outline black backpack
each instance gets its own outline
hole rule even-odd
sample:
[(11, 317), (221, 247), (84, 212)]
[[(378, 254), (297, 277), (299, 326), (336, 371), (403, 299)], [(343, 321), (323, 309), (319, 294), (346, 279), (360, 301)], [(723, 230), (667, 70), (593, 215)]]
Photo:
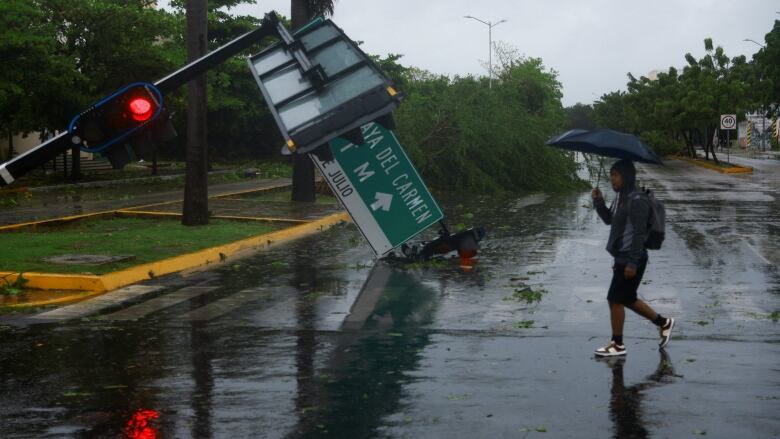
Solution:
[(655, 197), (652, 191), (643, 187), (642, 190), (648, 198), (650, 206), (650, 212), (648, 220), (648, 236), (645, 243), (645, 248), (649, 250), (657, 250), (661, 249), (665, 236), (665, 207), (663, 203)]

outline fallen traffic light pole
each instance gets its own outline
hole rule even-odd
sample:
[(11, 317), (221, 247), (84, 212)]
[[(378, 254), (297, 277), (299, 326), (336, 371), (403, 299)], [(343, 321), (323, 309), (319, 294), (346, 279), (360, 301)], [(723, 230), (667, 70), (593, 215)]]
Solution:
[[(294, 45), (294, 39), (275, 13), (271, 12), (265, 16), (259, 27), (239, 37), (157, 81), (148, 85), (152, 87), (162, 96), (179, 88), (198, 76), (208, 71), (267, 37), (276, 36), (289, 46)], [(49, 161), (76, 145), (81, 145), (84, 139), (77, 135), (75, 140), (73, 130), (63, 132), (32, 149), (0, 165), (0, 187), (8, 185), (28, 172)], [(92, 145), (84, 149), (109, 151), (113, 148), (119, 148), (121, 143), (132, 134), (127, 132), (137, 127), (130, 127), (130, 129), (116, 134), (101, 145)], [(295, 58), (301, 65), (305, 75), (313, 77), (318, 74), (317, 69), (312, 69), (305, 54), (300, 48), (291, 47), (290, 50), (295, 54)], [(105, 98), (74, 117), (74, 121), (108, 103)], [(139, 121), (139, 125), (146, 125), (146, 121)], [(120, 92), (109, 94), (110, 98)], [(160, 108), (164, 104), (159, 102)]]
[(316, 19), (291, 35), (274, 12), (265, 16), (260, 26), (153, 83), (138, 82), (127, 85), (102, 99), (73, 118), (66, 131), (0, 166), (0, 186), (4, 186), (69, 149), (78, 146), (81, 151), (103, 154), (116, 169), (153, 151), (154, 144), (176, 136), (163, 100), (164, 96), (265, 38), (275, 35), (280, 41), (247, 60), (252, 73), (285, 141), (282, 154), (306, 154), (310, 156), (377, 256), (386, 256), (435, 224), (440, 224), (439, 238), (427, 243), (402, 247), (403, 258), (421, 260), (455, 251), (466, 258), (474, 256), (484, 233), (480, 228), (451, 234), (444, 223), (444, 215), (393, 132), (392, 112), (403, 99), (390, 80), (352, 40), (330, 20)]

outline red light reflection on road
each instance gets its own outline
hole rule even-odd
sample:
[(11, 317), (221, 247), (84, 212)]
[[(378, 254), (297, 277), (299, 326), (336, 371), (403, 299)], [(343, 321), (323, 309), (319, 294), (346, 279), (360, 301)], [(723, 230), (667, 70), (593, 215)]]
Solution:
[(161, 437), (158, 428), (152, 425), (152, 422), (160, 417), (160, 412), (155, 410), (147, 409), (139, 409), (132, 415), (131, 419), (127, 421), (125, 428), (125, 437), (133, 439), (156, 439)]

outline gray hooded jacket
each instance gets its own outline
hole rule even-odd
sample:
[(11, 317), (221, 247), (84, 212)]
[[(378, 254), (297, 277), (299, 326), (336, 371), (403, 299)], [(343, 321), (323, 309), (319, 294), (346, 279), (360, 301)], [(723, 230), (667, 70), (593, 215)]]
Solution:
[(607, 207), (603, 198), (596, 201), (595, 206), (598, 214), (604, 223), (611, 226), (606, 249), (614, 258), (617, 265), (624, 265), (635, 268), (648, 257), (645, 245), (648, 234), (648, 221), (651, 208), (649, 199), (643, 191), (635, 190), (635, 180), (636, 172), (632, 163), (626, 160), (621, 160), (614, 165), (612, 169), (620, 173), (624, 181), (624, 188), (619, 191), (611, 209)]
[(609, 253), (615, 258), (615, 263), (619, 265), (625, 265), (636, 268), (647, 255), (645, 244), (648, 235), (647, 224), (650, 211), (650, 205), (647, 197), (642, 191), (634, 191), (625, 196), (621, 192), (612, 209), (607, 207), (604, 200), (600, 199), (596, 204), (597, 212), (606, 225), (611, 225), (609, 237), (606, 248)]

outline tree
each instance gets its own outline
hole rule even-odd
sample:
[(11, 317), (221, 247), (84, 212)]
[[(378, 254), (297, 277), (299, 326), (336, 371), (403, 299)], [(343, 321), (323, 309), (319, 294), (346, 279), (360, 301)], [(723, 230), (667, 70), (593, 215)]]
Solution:
[(68, 0), (6, 0), (0, 3), (0, 60), (3, 64), (0, 74), (0, 128), (4, 134), (37, 131), (51, 132), (65, 129), (70, 118), (105, 95), (130, 82), (138, 80), (152, 80), (170, 70), (171, 64), (165, 44), (159, 43), (170, 37), (174, 30), (170, 14), (148, 7), (148, 0), (95, 0), (87, 2), (75, 2)]
[[(209, 155), (213, 161), (220, 159), (230, 160), (263, 157), (278, 157), (279, 147), (283, 142), (273, 119), (264, 102), (255, 80), (248, 71), (246, 60), (240, 56), (234, 56), (212, 70), (208, 76), (209, 98), (208, 102), (209, 120)], [(225, 10), (225, 1), (209, 1), (209, 44), (213, 49), (223, 45), (260, 25), (262, 21), (256, 17), (231, 15)], [(272, 37), (257, 46), (264, 47), (277, 41)], [(243, 54), (247, 56), (256, 53), (259, 49), (254, 47)]]
[(725, 112), (743, 115), (750, 105), (750, 100), (747, 92), (749, 85), (737, 73), (745, 64), (745, 57), (728, 58), (721, 46), (715, 47), (711, 39), (704, 39), (706, 54), (699, 61), (689, 54), (685, 57), (688, 64), (684, 69), (680, 79), (686, 92), (682, 103), (689, 126), (697, 126), (703, 129), (702, 139), (704, 144), (705, 158), (709, 159), (710, 153), (714, 161), (718, 162), (713, 141), (714, 135), (719, 126), (719, 115)]
[[(0, 71), (0, 134), (8, 138), (11, 149), (13, 136), (18, 133), (27, 133), (53, 127), (60, 128), (66, 123), (65, 119), (51, 102), (69, 102), (76, 97), (72, 84), (82, 82), (82, 75), (77, 70), (75, 60), (63, 54), (55, 37), (57, 28), (47, 17), (46, 11), (27, 0), (7, 0), (0, 3), (0, 61), (3, 67)], [(13, 151), (9, 150), (9, 158)]]
[(612, 129), (617, 131), (628, 132), (632, 131), (627, 109), (628, 102), (627, 93), (619, 91), (604, 94), (594, 104), (594, 115), (597, 123), (600, 127)]
[[(293, 176), (292, 201), (311, 202), (315, 201), (314, 165), (310, 158), (306, 155), (295, 154), (293, 157)], [(292, 28), (296, 29), (306, 24), (313, 18), (319, 15), (332, 15), (335, 5), (335, 0), (291, 0), (291, 8)]]
[[(206, 225), (209, 221), (207, 180), (208, 176), (208, 164), (207, 155), (208, 151), (207, 132), (207, 99), (206, 74), (204, 73), (193, 80), (188, 84), (187, 109), (187, 152), (185, 186), (183, 209), (182, 224), (188, 226)], [(187, 12), (187, 60), (191, 62), (205, 55), (208, 50), (207, 25), (208, 21), (207, 0), (187, 0), (186, 8)]]
[[(273, 118), (270, 114), (254, 79), (247, 69), (246, 61), (242, 56), (251, 56), (266, 47), (277, 42), (276, 38), (269, 37), (242, 53), (227, 60), (209, 71), (207, 75), (208, 101), (208, 155), (210, 164), (220, 160), (240, 160), (273, 157), (278, 158), (279, 146), (283, 143)], [(230, 9), (248, 0), (208, 0), (208, 47), (213, 50), (260, 25), (261, 18), (232, 14)], [(170, 55), (178, 60), (176, 65), (182, 65), (185, 61), (184, 44), (185, 0), (175, 0), (170, 3), (175, 12), (172, 16), (180, 32), (168, 42)], [(186, 124), (186, 99), (181, 92), (166, 95), (166, 104), (173, 112), (174, 125), (184, 128)], [(165, 157), (182, 159), (186, 150), (186, 136), (182, 136), (165, 146), (162, 152)]]
[(525, 189), (552, 190), (577, 186), (576, 165), (572, 154), (546, 146), (545, 142), (564, 127), (566, 119), (561, 103), (562, 91), (556, 72), (545, 68), (540, 59), (523, 57), (512, 46), (500, 45), (493, 89), (488, 89), (488, 77), (448, 77), (413, 68), (397, 66), (398, 56), (378, 60), (384, 69), (401, 76), (406, 98), (395, 114), (399, 139), (430, 186), (449, 190), (491, 192), (512, 191)]
[(768, 110), (769, 115), (775, 117), (780, 116), (780, 20), (776, 20), (772, 30), (765, 37), (765, 46), (755, 54), (753, 59), (759, 79), (757, 90), (758, 94), (757, 98), (762, 106)]
[(580, 103), (577, 103), (570, 107), (564, 108), (567, 120), (566, 125), (566, 129), (584, 129), (589, 130), (597, 127), (593, 106)]
[[(630, 74), (626, 92), (617, 92), (606, 94), (593, 105), (597, 122), (606, 127), (639, 135), (661, 154), (679, 152), (685, 149), (690, 156), (696, 156), (695, 146), (699, 145), (703, 147), (706, 159), (718, 160), (713, 139), (719, 126), (719, 116), (723, 113), (735, 113), (741, 118), (749, 110), (761, 107), (771, 108), (772, 97), (766, 91), (772, 83), (773, 65), (769, 65), (772, 51), (769, 46), (759, 51), (751, 63), (743, 56), (729, 58), (721, 47), (716, 47), (710, 38), (704, 40), (705, 54), (700, 60), (689, 54), (685, 55), (686, 66), (680, 71), (672, 67), (666, 72), (659, 73), (655, 81), (644, 77), (636, 78)], [(767, 37), (767, 41), (780, 41), (780, 26), (776, 25)]]

